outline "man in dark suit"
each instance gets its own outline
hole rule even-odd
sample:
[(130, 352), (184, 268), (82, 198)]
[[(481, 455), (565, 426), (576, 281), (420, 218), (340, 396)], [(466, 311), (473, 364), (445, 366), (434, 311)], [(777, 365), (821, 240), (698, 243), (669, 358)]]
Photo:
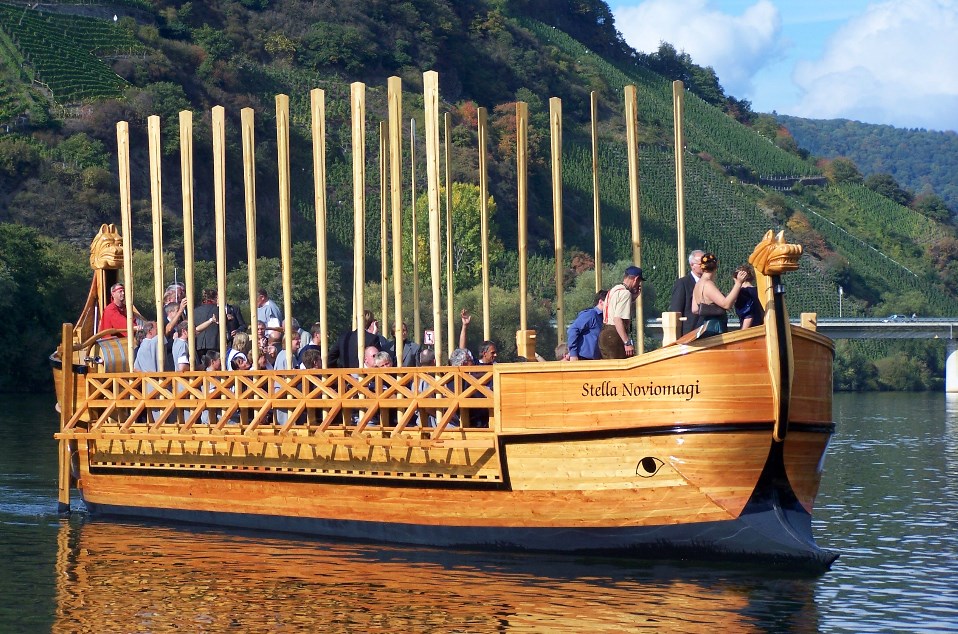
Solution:
[[(359, 338), (356, 330), (344, 332), (330, 349), (327, 361), (327, 367), (353, 368), (360, 367), (357, 344)], [(381, 351), (388, 349), (389, 343), (378, 331), (378, 321), (370, 310), (364, 310), (364, 343), (362, 351), (371, 346)]]
[(687, 318), (682, 322), (682, 336), (694, 329), (697, 325), (692, 312), (692, 293), (695, 285), (702, 274), (701, 261), (704, 252), (700, 250), (693, 250), (689, 256), (690, 273), (676, 280), (673, 286), (669, 308), (669, 312), (680, 312), (681, 316)]

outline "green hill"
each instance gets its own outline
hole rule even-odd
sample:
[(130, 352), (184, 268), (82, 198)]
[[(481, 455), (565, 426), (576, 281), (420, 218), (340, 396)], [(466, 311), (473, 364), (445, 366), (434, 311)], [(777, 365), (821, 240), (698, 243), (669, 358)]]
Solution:
[(943, 199), (953, 212), (958, 212), (958, 133), (951, 131), (944, 132), (919, 129), (904, 129), (841, 119), (833, 120), (817, 120), (778, 115), (778, 120), (787, 127), (799, 144), (819, 157), (828, 158), (843, 156), (851, 158), (865, 175), (884, 173), (890, 174), (903, 186), (919, 195), (932, 191)]
[(61, 105), (120, 96), (127, 83), (99, 58), (142, 53), (144, 49), (131, 34), (106, 20), (76, 15), (45, 12), (40, 10), (0, 3), (0, 27), (17, 51), (11, 56), (9, 44), (6, 48), (9, 60), (20, 61), (29, 79), (45, 89), (56, 104)]

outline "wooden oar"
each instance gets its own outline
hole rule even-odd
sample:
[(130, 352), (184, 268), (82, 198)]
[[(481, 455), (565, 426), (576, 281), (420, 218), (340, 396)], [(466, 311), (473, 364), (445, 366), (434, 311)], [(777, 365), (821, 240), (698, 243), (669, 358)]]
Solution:
[(562, 344), (566, 338), (564, 311), (564, 274), (563, 223), (562, 206), (563, 202), (562, 185), (562, 100), (553, 96), (550, 100), (550, 137), (551, 141), (554, 238), (555, 279), (556, 297), (557, 341)]

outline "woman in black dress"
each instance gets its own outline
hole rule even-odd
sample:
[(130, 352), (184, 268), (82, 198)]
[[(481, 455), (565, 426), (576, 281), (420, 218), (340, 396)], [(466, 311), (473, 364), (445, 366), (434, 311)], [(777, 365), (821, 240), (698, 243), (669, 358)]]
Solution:
[(758, 297), (755, 285), (755, 274), (750, 264), (743, 264), (737, 268), (734, 275), (737, 275), (740, 271), (745, 273), (746, 277), (742, 283), (742, 287), (735, 303), (735, 310), (740, 320), (742, 329), (762, 325), (764, 321), (764, 312)]

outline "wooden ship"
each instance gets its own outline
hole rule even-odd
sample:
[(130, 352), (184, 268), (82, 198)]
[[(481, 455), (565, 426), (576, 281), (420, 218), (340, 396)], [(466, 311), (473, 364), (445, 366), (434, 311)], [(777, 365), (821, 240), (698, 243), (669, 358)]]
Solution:
[[(783, 298), (785, 274), (797, 268), (802, 249), (769, 232), (752, 253), (766, 324), (706, 338), (697, 331), (681, 337), (677, 313), (663, 314), (663, 347), (620, 360), (449, 366), (441, 331), (438, 76), (430, 71), (424, 77), (431, 281), (437, 367), (155, 372), (133, 371), (131, 339), (98, 328), (112, 283), (122, 278), (132, 289), (128, 126), (118, 123), (122, 231), (105, 225), (92, 245), (93, 284), (77, 324), (63, 324), (60, 346), (51, 357), (60, 411), (60, 510), (69, 510), (71, 488), (77, 488), (88, 512), (374, 541), (461, 548), (796, 562), (824, 569), (838, 556), (815, 545), (810, 518), (821, 478), (824, 453), (832, 433), (832, 341), (816, 332), (814, 315), (803, 315), (801, 326), (790, 323)], [(381, 128), (383, 196), (391, 200), (394, 324), (402, 324), (400, 151), (401, 83), (393, 77), (388, 84), (389, 122)], [(357, 82), (351, 88), (355, 215), (354, 310), (357, 331), (363, 331), (365, 87)], [(320, 321), (325, 327), (325, 95), (318, 89), (311, 92)], [(276, 112), (285, 315), (291, 314), (289, 212), (289, 98), (279, 95)], [(163, 315), (163, 284), (159, 118), (149, 118), (156, 314)], [(225, 298), (224, 112), (219, 106), (212, 111), (219, 298)], [(251, 307), (256, 305), (256, 227), (252, 110), (242, 111)], [(192, 290), (192, 113), (180, 114), (186, 287)], [(525, 160), (528, 113), (521, 101), (517, 106), (520, 293), (525, 298)], [(640, 263), (635, 88), (625, 90), (632, 200), (634, 261)], [(561, 183), (561, 101), (552, 99), (553, 183)], [(535, 333), (527, 329), (523, 303), (516, 340), (520, 355), (534, 356)], [(485, 200), (485, 112), (479, 109), (480, 185)], [(561, 187), (556, 184), (556, 260), (561, 263)], [(681, 165), (681, 85), (676, 90), (677, 163)], [(679, 273), (683, 274), (682, 198), (679, 194)], [(640, 305), (635, 323), (640, 343), (644, 328)], [(322, 333), (322, 358), (328, 357), (328, 337)], [(220, 329), (220, 350), (226, 353), (225, 329)], [(194, 349), (195, 324), (190, 324), (190, 350)]]

